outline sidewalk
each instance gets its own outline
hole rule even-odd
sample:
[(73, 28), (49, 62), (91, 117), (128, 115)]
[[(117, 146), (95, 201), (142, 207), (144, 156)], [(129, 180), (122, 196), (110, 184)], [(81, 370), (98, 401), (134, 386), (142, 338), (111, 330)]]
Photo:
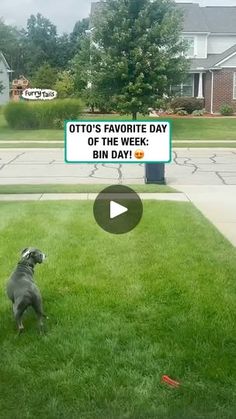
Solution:
[[(98, 195), (98, 193), (44, 193), (42, 194), (0, 194), (0, 201), (45, 201), (66, 200), (89, 200), (94, 201)], [(183, 193), (139, 193), (140, 198), (143, 200), (151, 200), (183, 202), (188, 202), (188, 197)]]
[(236, 186), (208, 186), (200, 185), (202, 186), (194, 185), (178, 185), (178, 190), (184, 192), (188, 198), (202, 213), (209, 221), (213, 223), (218, 230), (236, 247)]

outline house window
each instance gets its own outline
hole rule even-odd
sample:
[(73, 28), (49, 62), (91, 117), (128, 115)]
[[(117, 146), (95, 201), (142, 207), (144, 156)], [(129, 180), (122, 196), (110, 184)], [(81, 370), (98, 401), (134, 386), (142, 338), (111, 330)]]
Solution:
[(233, 83), (233, 99), (236, 100), (236, 72), (234, 72)]
[(195, 40), (194, 36), (184, 36), (183, 38), (188, 44), (187, 57), (194, 57), (195, 55)]
[(184, 96), (193, 97), (194, 95), (194, 81), (193, 74), (189, 74), (184, 82), (178, 85), (174, 86), (171, 87), (171, 93), (175, 96)]

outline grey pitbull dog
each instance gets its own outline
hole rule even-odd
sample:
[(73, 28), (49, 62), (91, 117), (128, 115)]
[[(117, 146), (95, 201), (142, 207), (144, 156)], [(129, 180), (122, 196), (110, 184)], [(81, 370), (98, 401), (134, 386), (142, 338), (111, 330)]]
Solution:
[(34, 274), (34, 268), (36, 264), (40, 264), (46, 259), (46, 255), (38, 249), (34, 248), (25, 248), (21, 254), (21, 258), (16, 267), (16, 268), (10, 277), (7, 283), (7, 294), (13, 305), (13, 312), (17, 325), (20, 334), (24, 329), (22, 321), (22, 317), (27, 307), (32, 306), (36, 313), (39, 323), (40, 329), (43, 330), (43, 318), (46, 317), (43, 311), (41, 294), (39, 289), (35, 283), (33, 278)]

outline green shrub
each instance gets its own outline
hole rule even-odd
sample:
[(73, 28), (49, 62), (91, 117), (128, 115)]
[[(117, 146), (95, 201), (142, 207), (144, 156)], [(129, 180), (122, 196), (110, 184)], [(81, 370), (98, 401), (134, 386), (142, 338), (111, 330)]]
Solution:
[(181, 109), (185, 110), (188, 114), (190, 114), (195, 110), (199, 110), (203, 108), (204, 106), (203, 100), (192, 97), (177, 97), (171, 100), (171, 107), (176, 111), (177, 109)]
[(166, 114), (170, 115), (174, 114), (174, 110), (171, 108), (167, 108), (165, 112)]
[(4, 115), (8, 124), (10, 128), (17, 129), (34, 129), (38, 128), (38, 120), (36, 116), (32, 110), (32, 106), (25, 102), (21, 101), (22, 102), (10, 102), (5, 106), (4, 111)]
[(184, 116), (188, 115), (187, 111), (183, 109), (179, 109), (176, 113), (177, 115)]
[(204, 114), (204, 109), (199, 109), (201, 110), (194, 110), (192, 113), (193, 116), (203, 116)]
[(220, 109), (220, 113), (224, 116), (229, 116), (233, 115), (234, 111), (233, 107), (227, 104), (223, 104)]
[(53, 128), (58, 129), (63, 129), (64, 127), (64, 121), (61, 121), (63, 120), (57, 118), (57, 119), (54, 120), (53, 124)]
[(170, 103), (170, 99), (168, 98), (161, 98), (163, 99), (158, 99), (155, 104), (155, 109), (163, 109), (161, 110), (166, 111), (169, 107)]
[(4, 113), (6, 120), (9, 126), (14, 129), (42, 129), (55, 128), (55, 126), (63, 126), (64, 120), (77, 119), (82, 109), (81, 101), (77, 99), (65, 99), (62, 100), (30, 102), (26, 101), (16, 102), (11, 102), (5, 106)]

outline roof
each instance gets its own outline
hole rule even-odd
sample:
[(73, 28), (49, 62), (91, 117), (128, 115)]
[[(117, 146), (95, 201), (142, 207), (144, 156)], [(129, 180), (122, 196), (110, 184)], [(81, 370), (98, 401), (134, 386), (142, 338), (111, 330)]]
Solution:
[[(176, 3), (176, 7), (182, 9), (184, 17), (183, 28), (183, 32), (192, 32), (209, 33), (236, 34), (236, 6), (207, 6), (203, 7), (196, 3), (191, 2), (189, 3)], [(104, 4), (101, 0), (96, 2), (92, 2), (91, 6), (90, 21), (90, 27), (94, 26), (92, 22), (93, 19)]]
[(210, 6), (202, 7), (197, 3), (176, 3), (177, 7), (182, 9), (184, 14), (184, 23), (183, 32), (201, 32), (220, 33), (225, 34), (229, 33), (236, 34), (236, 6)]
[(203, 59), (197, 59), (199, 58), (193, 59), (191, 61), (191, 70), (196, 70), (201, 68), (206, 70), (207, 69), (214, 69), (221, 68), (221, 67), (216, 65), (219, 63), (236, 52), (236, 44), (220, 54), (208, 54), (207, 58)]
[(236, 35), (236, 7), (234, 6), (227, 6), (229, 7), (221, 6), (218, 7), (214, 6), (208, 6), (204, 8), (204, 13), (209, 30), (209, 32), (214, 33), (235, 33)]
[(0, 52), (0, 60), (2, 60), (5, 65), (6, 69), (9, 70), (10, 70), (10, 67), (7, 62), (5, 57), (1, 51)]
[(184, 18), (183, 27), (183, 31), (186, 32), (209, 32), (209, 30), (203, 10), (204, 8), (200, 7), (199, 4), (195, 3), (176, 3), (177, 8), (180, 8), (183, 12)]

